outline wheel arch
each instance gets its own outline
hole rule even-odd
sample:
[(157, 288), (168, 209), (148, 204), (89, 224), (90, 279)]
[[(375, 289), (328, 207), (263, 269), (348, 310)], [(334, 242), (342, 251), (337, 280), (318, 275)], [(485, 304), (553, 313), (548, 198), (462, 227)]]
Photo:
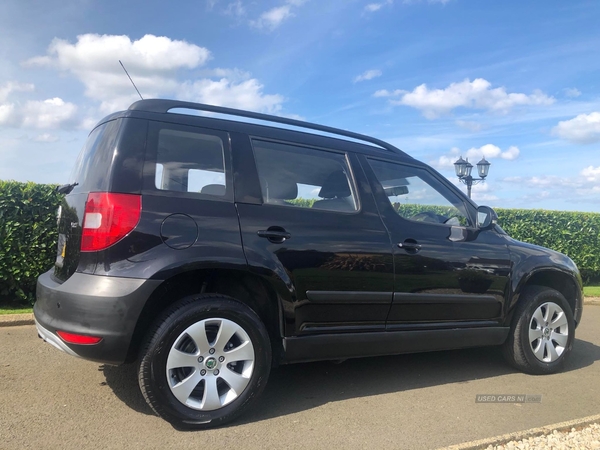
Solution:
[(274, 364), (278, 363), (283, 354), (283, 322), (282, 301), (275, 288), (266, 280), (262, 277), (246, 270), (215, 268), (204, 268), (179, 272), (164, 280), (154, 291), (146, 302), (137, 321), (128, 351), (127, 362), (134, 362), (138, 357), (139, 350), (148, 330), (159, 315), (168, 307), (183, 297), (188, 295), (212, 293), (226, 295), (244, 303), (257, 313), (267, 329), (271, 342)]
[(510, 312), (507, 318), (507, 323), (512, 322), (512, 317), (520, 300), (521, 295), (527, 287), (534, 286), (540, 286), (554, 289), (562, 294), (571, 308), (577, 326), (580, 320), (583, 296), (582, 297), (581, 285), (573, 274), (553, 268), (542, 268), (532, 272), (525, 278), (521, 282), (513, 295), (510, 307)]

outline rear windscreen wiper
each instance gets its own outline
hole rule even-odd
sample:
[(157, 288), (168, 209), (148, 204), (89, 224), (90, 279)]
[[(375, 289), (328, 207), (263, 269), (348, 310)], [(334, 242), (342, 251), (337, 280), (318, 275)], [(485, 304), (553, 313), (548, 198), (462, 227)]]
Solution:
[(74, 182), (76, 183), (69, 184), (65, 184), (57, 187), (56, 190), (58, 193), (67, 195), (68, 194), (74, 189), (74, 187), (78, 185), (80, 183)]

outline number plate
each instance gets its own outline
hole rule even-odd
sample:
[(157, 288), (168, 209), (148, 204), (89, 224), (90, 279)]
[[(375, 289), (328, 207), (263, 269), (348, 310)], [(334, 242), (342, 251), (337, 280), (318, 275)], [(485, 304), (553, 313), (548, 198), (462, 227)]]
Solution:
[(61, 233), (58, 238), (57, 252), (57, 256), (55, 265), (62, 268), (63, 264), (66, 250), (66, 241), (67, 243), (66, 235)]

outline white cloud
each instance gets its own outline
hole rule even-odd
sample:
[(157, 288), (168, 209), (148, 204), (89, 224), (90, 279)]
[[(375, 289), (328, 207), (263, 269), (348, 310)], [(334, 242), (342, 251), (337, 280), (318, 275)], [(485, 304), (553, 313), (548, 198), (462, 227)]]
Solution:
[(529, 188), (538, 188), (561, 187), (574, 187), (573, 183), (567, 178), (550, 175), (540, 175), (542, 176), (522, 177), (506, 177), (501, 179), (500, 181)]
[(502, 155), (502, 151), (498, 146), (491, 144), (487, 144), (477, 148), (474, 147), (466, 151), (466, 157), (471, 159), (480, 158), (484, 156), (488, 159), (498, 158)]
[(269, 31), (272, 31), (280, 26), (286, 20), (294, 16), (293, 9), (302, 5), (307, 1), (305, 0), (287, 0), (284, 5), (278, 6), (266, 11), (260, 15), (258, 19), (250, 21), (250, 25), (258, 29)]
[(385, 90), (376, 91), (374, 97), (390, 97), (390, 104), (410, 106), (420, 110), (426, 118), (433, 119), (445, 114), (449, 114), (454, 109), (460, 107), (506, 113), (515, 106), (526, 105), (550, 105), (555, 101), (554, 97), (549, 97), (537, 89), (530, 95), (519, 93), (507, 93), (505, 87), (491, 88), (491, 83), (484, 79), (478, 78), (472, 81), (468, 79), (458, 83), (453, 83), (444, 89), (429, 89), (426, 84), (419, 85), (412, 91), (396, 90), (392, 92)]
[[(263, 85), (249, 74), (237, 69), (202, 68), (210, 58), (210, 50), (191, 43), (151, 35), (147, 35), (136, 41), (124, 36), (87, 34), (79, 36), (75, 44), (59, 39), (53, 40), (46, 55), (36, 57), (24, 62), (26, 66), (48, 66), (70, 73), (84, 84), (86, 96), (100, 102), (100, 111), (102, 115), (126, 108), (139, 98), (117, 60), (122, 60), (144, 98), (176, 97), (188, 100), (196, 100), (217, 105), (224, 105), (269, 112), (280, 111), (283, 96), (263, 94)], [(190, 69), (194, 70), (194, 80), (181, 80), (180, 76)], [(89, 123), (97, 121), (100, 117), (92, 117), (95, 113), (90, 113), (84, 122)], [(301, 4), (296, 0), (290, 6)]]
[(235, 82), (244, 81), (252, 78), (250, 73), (236, 68), (232, 69), (222, 68), (212, 68), (210, 69), (203, 69), (196, 72), (199, 78), (226, 78), (231, 81)]
[(374, 12), (379, 10), (385, 4), (379, 3), (370, 3), (365, 6), (365, 10), (369, 12)]
[[(383, 7), (387, 5), (391, 5), (395, 2), (392, 0), (386, 0), (381, 2), (375, 3), (370, 3), (365, 6), (364, 10), (368, 12), (374, 12), (378, 11)], [(433, 4), (435, 3), (446, 4), (451, 0), (427, 0), (427, 3)], [(407, 4), (411, 4), (420, 3), (424, 0), (403, 0), (402, 3)]]
[(600, 183), (600, 166), (596, 167), (590, 166), (586, 168), (585, 168), (581, 171), (581, 175), (586, 178), (587, 181), (596, 183)]
[(488, 160), (499, 158), (507, 160), (516, 160), (520, 154), (519, 148), (515, 146), (511, 146), (503, 152), (498, 146), (491, 144), (487, 144), (478, 148), (473, 147), (464, 152), (456, 147), (452, 148), (448, 154), (441, 156), (436, 160), (430, 162), (433, 166), (439, 169), (453, 169), (456, 161), (461, 156), (463, 156), (469, 160), (474, 167), (484, 157)]
[[(489, 204), (498, 200), (499, 200), (499, 197), (493, 193), (494, 189), (486, 181), (476, 184), (472, 184), (472, 198), (476, 203), (481, 204)], [(452, 176), (449, 181), (466, 193), (467, 191), (466, 185), (456, 178)]]
[[(373, 96), (377, 98), (384, 97), (389, 97), (395, 95), (394, 93), (384, 89), (383, 90), (379, 90), (374, 93)], [(406, 91), (396, 91), (394, 92), (401, 93)]]
[(266, 95), (262, 93), (263, 87), (256, 79), (251, 79), (236, 83), (232, 82), (225, 78), (218, 81), (206, 79), (186, 83), (181, 86), (179, 93), (180, 97), (188, 100), (217, 105), (245, 109), (264, 111), (270, 113), (278, 113), (281, 109), (281, 104), (284, 100), (282, 96), (278, 95)]
[(238, 17), (245, 16), (246, 12), (245, 8), (241, 0), (238, 0), (228, 4), (226, 8), (223, 12), (227, 15), (230, 15)]
[(581, 91), (580, 91), (576, 88), (568, 88), (564, 89), (564, 92), (567, 97), (574, 98), (578, 97), (581, 95)]
[(179, 40), (175, 40), (162, 36), (146, 35), (138, 40), (133, 41), (126, 35), (109, 35), (85, 34), (78, 36), (77, 44), (72, 44), (66, 40), (55, 38), (49, 46), (47, 56), (33, 58), (25, 62), (25, 66), (46, 65), (53, 64), (64, 70), (80, 73), (93, 71), (95, 73), (116, 73), (120, 67), (117, 60), (122, 60), (130, 71), (147, 75), (152, 75), (158, 72), (169, 72), (182, 68), (195, 68), (205, 63), (210, 58), (210, 52), (205, 48)]
[(538, 202), (543, 198), (550, 198), (555, 199), (564, 198), (568, 199), (570, 203), (580, 203), (585, 202), (600, 203), (600, 167), (589, 166), (580, 171), (581, 176), (563, 177), (552, 175), (544, 175), (528, 177), (507, 177), (500, 180), (505, 183), (512, 185), (518, 185), (521, 190), (531, 190), (532, 194), (524, 195), (522, 199), (525, 202)]
[(386, 1), (378, 3), (370, 3), (365, 6), (365, 11), (370, 12), (375, 12), (379, 10), (384, 6), (393, 4), (393, 0), (386, 0)]
[(22, 118), (22, 126), (34, 128), (58, 128), (66, 123), (74, 121), (77, 110), (76, 105), (64, 101), (60, 98), (54, 98), (41, 101), (28, 101), (21, 110)]
[(438, 169), (454, 169), (454, 164), (459, 158), (461, 152), (459, 148), (455, 147), (450, 150), (449, 155), (444, 155), (439, 157), (438, 161), (432, 161), (429, 163)]
[(372, 69), (373, 70), (368, 70), (354, 78), (354, 83), (373, 79), (382, 75), (382, 73), (380, 70)]
[(472, 186), (472, 199), (479, 204), (488, 203), (493, 202), (499, 200), (498, 196), (492, 193), (492, 188), (491, 190), (490, 185), (484, 182), (485, 183), (476, 184)]
[(560, 121), (557, 126), (553, 128), (552, 133), (562, 138), (573, 142), (585, 144), (588, 143), (592, 143), (600, 141), (600, 112), (593, 112), (589, 114), (581, 114), (572, 119), (565, 121)]
[(58, 128), (64, 126), (69, 128), (75, 126), (77, 107), (72, 103), (66, 102), (60, 98), (56, 97), (42, 101), (28, 101), (22, 105), (10, 103), (4, 104), (0, 104), (0, 125), (19, 127), (44, 129), (49, 128)]
[(11, 103), (6, 103), (4, 104), (0, 104), (0, 125), (5, 125), (13, 123), (14, 119), (14, 115), (15, 105)]
[(520, 151), (518, 147), (514, 146), (510, 146), (506, 151), (501, 153), (500, 157), (503, 159), (508, 160), (513, 160), (517, 159), (520, 153)]
[(34, 86), (33, 84), (13, 82), (9, 81), (0, 86), (0, 103), (6, 101), (12, 92), (19, 91), (25, 92), (34, 90)]
[(59, 137), (48, 133), (44, 133), (44, 134), (37, 135), (34, 139), (34, 141), (39, 142), (48, 143), (57, 142), (59, 139)]
[(182, 41), (147, 34), (139, 40), (132, 40), (127, 36), (87, 34), (79, 36), (75, 45), (63, 39), (54, 39), (48, 49), (48, 54), (30, 59), (23, 64), (28, 67), (37, 66), (50, 66), (74, 74), (86, 87), (85, 94), (90, 98), (101, 101), (101, 110), (106, 113), (126, 107), (137, 95), (129, 80), (123, 71), (118, 61), (122, 61), (142, 94), (148, 98), (175, 87), (174, 76), (179, 69), (194, 69), (206, 63), (211, 53), (205, 48)]
[(472, 148), (466, 151), (466, 157), (470, 158), (474, 161), (476, 159), (480, 159), (484, 157), (489, 160), (489, 159), (500, 158), (507, 160), (513, 160), (519, 157), (520, 151), (518, 147), (514, 146), (510, 146), (506, 151), (502, 151), (499, 147), (492, 144), (487, 144), (477, 148)]
[(2, 85), (0, 85), (0, 125), (14, 125), (18, 126), (20, 123), (20, 117), (19, 106), (12, 102), (6, 102), (13, 92), (24, 92), (33, 91), (35, 87), (31, 84), (8, 81)]

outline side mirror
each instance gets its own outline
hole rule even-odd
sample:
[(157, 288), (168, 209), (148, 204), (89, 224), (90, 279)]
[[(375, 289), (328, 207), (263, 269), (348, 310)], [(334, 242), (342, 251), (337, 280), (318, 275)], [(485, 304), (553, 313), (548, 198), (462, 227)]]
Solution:
[(498, 220), (497, 215), (493, 209), (487, 206), (479, 206), (477, 210), (477, 228), (484, 230), (492, 228), (496, 224)]

